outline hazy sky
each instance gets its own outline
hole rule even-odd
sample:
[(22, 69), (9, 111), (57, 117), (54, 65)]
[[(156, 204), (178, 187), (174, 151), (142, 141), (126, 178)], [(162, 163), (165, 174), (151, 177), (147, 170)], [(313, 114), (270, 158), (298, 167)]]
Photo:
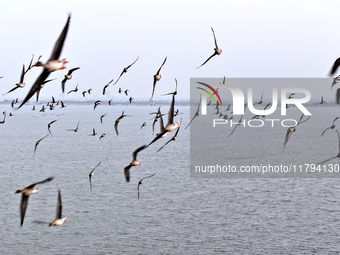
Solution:
[[(0, 76), (5, 76), (0, 81), (0, 94), (5, 93), (18, 83), (23, 63), (27, 66), (32, 56), (42, 55), (42, 61), (46, 61), (50, 56), (54, 44), (65, 24), (68, 14), (72, 13), (71, 23), (61, 56), (69, 61), (67, 68), (80, 67), (74, 74), (74, 78), (66, 83), (66, 91), (72, 90), (79, 82), (79, 94), (62, 95), (68, 99), (82, 98), (80, 92), (89, 88), (93, 89), (93, 100), (100, 96), (104, 85), (112, 79), (116, 80), (124, 67), (131, 64), (139, 55), (139, 59), (120, 80), (116, 85), (108, 88), (111, 97), (125, 100), (125, 96), (117, 94), (118, 87), (128, 88), (132, 97), (140, 99), (149, 99), (152, 91), (153, 77), (167, 55), (168, 59), (161, 72), (163, 78), (157, 83), (154, 99), (165, 99), (159, 95), (175, 90), (174, 77), (178, 80), (178, 98), (189, 98), (190, 77), (326, 77), (335, 59), (340, 56), (340, 1), (286, 1), (259, 0), (223, 1), (116, 1), (106, 0), (87, 1), (61, 0), (57, 1), (35, 0), (12, 0), (0, 2), (1, 43), (0, 54)], [(41, 90), (41, 98), (49, 98), (53, 96), (61, 98), (61, 80), (67, 71), (63, 70), (52, 73), (49, 78), (58, 78)], [(23, 98), (41, 71), (39, 66), (27, 73), (25, 80), (26, 86), (0, 98), (4, 99)], [(223, 51), (222, 55), (212, 58), (203, 68), (197, 69), (213, 52), (214, 43), (210, 25), (214, 28), (218, 44)], [(319, 88), (329, 91), (331, 88)]]

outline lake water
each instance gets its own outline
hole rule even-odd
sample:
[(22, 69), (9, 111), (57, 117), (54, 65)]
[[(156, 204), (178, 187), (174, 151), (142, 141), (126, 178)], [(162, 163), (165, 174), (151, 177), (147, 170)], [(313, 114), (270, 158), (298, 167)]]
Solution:
[[(190, 178), (190, 128), (183, 129), (190, 122), (189, 106), (176, 106), (182, 113), (176, 120), (183, 118), (177, 141), (169, 143), (162, 151), (156, 152), (173, 134), (156, 142), (137, 155), (142, 162), (141, 166), (131, 168), (131, 182), (126, 184), (123, 168), (132, 161), (132, 152), (141, 145), (147, 144), (155, 137), (152, 133), (152, 115), (148, 114), (157, 110), (158, 106), (117, 106), (99, 105), (95, 111), (92, 105), (71, 105), (43, 113), (31, 110), (31, 106), (25, 106), (17, 111), (11, 111), (10, 106), (0, 105), (0, 111), (13, 112), (14, 116), (8, 117), (5, 124), (0, 126), (2, 150), (0, 161), (1, 166), (0, 223), (0, 254), (338, 254), (340, 250), (339, 240), (340, 236), (340, 184), (337, 178)], [(320, 114), (325, 118), (325, 122), (311, 120), (301, 125), (287, 145), (286, 152), (281, 154), (285, 128), (262, 136), (277, 149), (260, 150), (267, 157), (276, 157), (284, 162), (290, 162), (297, 156), (317, 157), (315, 161), (326, 159), (338, 153), (338, 142), (334, 130), (317, 143), (323, 148), (310, 147), (300, 136), (313, 127), (318, 136), (332, 121), (339, 111), (337, 106), (325, 106), (329, 115)], [(49, 183), (39, 185), (39, 193), (30, 197), (24, 224), (21, 228), (19, 210), (21, 195), (13, 192), (50, 176), (56, 177)], [(255, 159), (258, 153), (255, 147), (247, 146), (244, 130), (236, 130), (229, 140), (229, 145), (236, 148), (248, 158), (252, 155)], [(54, 221), (58, 189), (60, 189), (63, 201), (63, 216), (67, 216), (67, 221), (59, 227), (50, 227), (46, 224), (38, 224), (34, 221)], [(51, 134), (38, 145), (35, 156), (33, 156), (35, 141), (48, 134), (47, 123), (56, 119), (51, 128)], [(123, 111), (133, 117), (126, 117), (119, 124), (119, 137), (115, 133), (114, 122)], [(145, 180), (140, 188), (141, 198), (137, 200), (137, 184), (140, 179), (154, 173), (154, 177)], [(88, 173), (101, 161), (92, 178), (93, 192), (90, 191)], [(79, 132), (65, 131), (75, 128), (80, 119)], [(90, 136), (93, 127), (99, 133), (95, 136)], [(162, 106), (162, 112), (168, 112), (168, 106)], [(237, 156), (230, 155), (230, 160), (237, 161)], [(107, 114), (100, 123), (99, 117), (103, 114)], [(140, 127), (145, 120), (147, 124), (142, 130)], [(101, 133), (107, 134), (99, 141)], [(254, 145), (262, 143), (260, 138)]]

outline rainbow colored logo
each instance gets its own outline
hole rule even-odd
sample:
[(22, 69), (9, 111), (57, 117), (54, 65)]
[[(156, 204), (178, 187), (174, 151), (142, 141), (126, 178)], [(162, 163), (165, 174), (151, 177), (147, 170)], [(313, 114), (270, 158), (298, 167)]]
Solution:
[[(196, 82), (207, 87), (217, 96), (220, 104), (222, 106), (221, 98), (220, 97), (216, 90), (211, 86), (205, 83), (201, 82)], [(213, 98), (213, 94), (206, 89), (199, 87), (197, 87), (197, 88), (202, 90), (206, 92), (206, 93), (210, 95), (210, 96), (214, 102), (217, 107), (217, 103), (214, 97)]]

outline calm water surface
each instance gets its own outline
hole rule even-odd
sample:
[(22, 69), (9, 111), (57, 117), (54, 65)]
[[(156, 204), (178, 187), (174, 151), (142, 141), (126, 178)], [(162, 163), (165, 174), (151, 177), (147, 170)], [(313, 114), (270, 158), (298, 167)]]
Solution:
[[(99, 105), (94, 112), (92, 105), (70, 105), (66, 108), (43, 112), (32, 111), (29, 105), (15, 112), (0, 128), (2, 151), (0, 159), (1, 168), (0, 218), (0, 254), (337, 254), (340, 250), (340, 202), (339, 179), (252, 179), (190, 178), (189, 161), (189, 151), (190, 129), (183, 129), (190, 121), (189, 106), (178, 106), (183, 120), (177, 141), (169, 143), (162, 151), (156, 152), (170, 137), (159, 140), (137, 156), (143, 161), (141, 166), (131, 168), (131, 183), (125, 183), (123, 168), (132, 161), (132, 152), (138, 147), (148, 143), (153, 139), (151, 113), (159, 106), (113, 106)], [(15, 190), (50, 176), (56, 177), (53, 181), (39, 186), (40, 192), (30, 197), (24, 224), (21, 228), (19, 208), (21, 195), (13, 194)], [(34, 221), (50, 222), (54, 219), (58, 188), (62, 192), (63, 214), (68, 219), (61, 227), (49, 227), (45, 224), (38, 224)], [(300, 140), (291, 140), (284, 158), (288, 162), (298, 155), (310, 153)], [(330, 135), (321, 141), (330, 144), (317, 155), (323, 159), (337, 154), (337, 137)], [(330, 125), (338, 109), (333, 107), (325, 121), (318, 124), (317, 133)], [(40, 143), (33, 158), (34, 142), (48, 134), (47, 123), (57, 119), (51, 128), (52, 134)], [(114, 121), (123, 112), (133, 116), (124, 118), (119, 125), (119, 137), (114, 130)], [(137, 201), (137, 184), (140, 179), (154, 173), (154, 177), (145, 180), (141, 187), (141, 198)], [(101, 164), (95, 171), (92, 180), (94, 190), (90, 192), (88, 174), (102, 160)], [(279, 148), (271, 153), (280, 157), (285, 130), (281, 129)], [(230, 139), (232, 146), (241, 146), (245, 139), (238, 140)], [(65, 131), (75, 128), (80, 119), (79, 132)], [(10, 112), (10, 107), (1, 105), (0, 110)], [(93, 127), (99, 133), (95, 136), (90, 136)], [(276, 142), (278, 138), (274, 135), (267, 140)], [(103, 113), (107, 114), (101, 124), (99, 118)], [(168, 106), (162, 106), (163, 113), (168, 111)], [(147, 124), (143, 129), (139, 128), (145, 120)], [(101, 133), (107, 134), (99, 141)], [(305, 128), (315, 123), (306, 124)]]

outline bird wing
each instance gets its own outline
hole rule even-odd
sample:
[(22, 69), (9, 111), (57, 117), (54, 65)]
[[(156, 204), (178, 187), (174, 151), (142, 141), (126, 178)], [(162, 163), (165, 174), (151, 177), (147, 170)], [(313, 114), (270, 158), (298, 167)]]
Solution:
[(156, 74), (157, 75), (159, 75), (160, 71), (165, 63), (167, 59), (167, 58), (166, 56), (162, 64), (158, 70)]
[(216, 55), (218, 54), (215, 52), (204, 62), (203, 63), (201, 66), (197, 67), (197, 69), (201, 67), (207, 63), (210, 59)]
[(39, 184), (41, 184), (52, 181), (54, 178), (55, 177), (50, 177), (42, 181), (36, 182), (26, 187), (25, 189), (30, 189)]
[(167, 125), (175, 123), (174, 122), (174, 109), (175, 99), (175, 95), (172, 96), (172, 101), (169, 109), (168, 116), (168, 121)]
[(211, 29), (213, 33), (214, 41), (216, 49), (218, 49), (218, 47), (215, 34), (213, 29), (211, 26)]
[(23, 83), (24, 82), (25, 70), (25, 66), (23, 63), (23, 67), (20, 78), (20, 83)]
[(117, 135), (119, 135), (118, 130), (118, 125), (119, 121), (117, 121), (118, 119), (115, 121), (115, 123), (114, 127)]
[(124, 170), (125, 177), (127, 182), (131, 181), (130, 180), (130, 172), (129, 171), (132, 166), (133, 165), (129, 165), (125, 167)]
[(62, 93), (64, 93), (65, 89), (65, 85), (67, 80), (66, 76), (62, 81), (61, 86), (62, 84)]
[(57, 41), (56, 42), (51, 55), (49, 61), (54, 60), (58, 60), (60, 56), (63, 47), (64, 41), (65, 41), (69, 26), (71, 15), (69, 15), (66, 23)]
[(340, 58), (337, 58), (335, 61), (329, 74), (329, 76), (333, 75), (336, 71), (340, 64)]
[(141, 151), (143, 150), (148, 146), (144, 145), (140, 147), (135, 150), (132, 155), (133, 156), (133, 160), (137, 160), (137, 154)]
[(58, 199), (56, 209), (56, 219), (61, 219), (62, 217), (62, 204), (61, 193), (59, 189), (58, 192)]
[(29, 196), (22, 194), (21, 204), (20, 208), (21, 218), (21, 226), (23, 225), (24, 219), (26, 212)]

